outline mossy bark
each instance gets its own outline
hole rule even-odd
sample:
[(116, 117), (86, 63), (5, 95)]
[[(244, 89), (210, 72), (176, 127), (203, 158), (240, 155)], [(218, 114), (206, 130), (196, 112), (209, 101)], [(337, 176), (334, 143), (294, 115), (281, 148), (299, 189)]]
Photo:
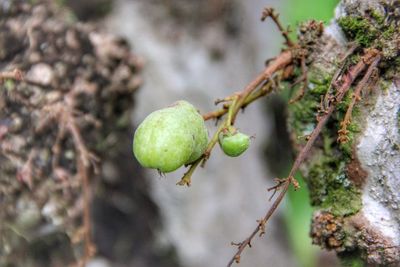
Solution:
[[(317, 41), (318, 45), (311, 57), (313, 61), (308, 69), (309, 81), (307, 92), (302, 99), (289, 107), (290, 112), (289, 123), (295, 147), (302, 147), (316, 124), (315, 115), (323, 110), (328, 90), (335, 90), (330, 82), (339, 69), (345, 70), (359, 61), (364, 49), (374, 48), (379, 50), (383, 58), (376, 71), (373, 82), (363, 89), (362, 100), (358, 101), (352, 113), (351, 123), (347, 127), (347, 142), (338, 142), (338, 132), (353, 95), (351, 90), (338, 106), (316, 143), (302, 171), (310, 191), (312, 205), (316, 208), (311, 231), (313, 242), (324, 248), (335, 250), (345, 258), (348, 266), (357, 266), (356, 262), (349, 265), (350, 254), (359, 261), (363, 260), (366, 264), (388, 266), (400, 264), (400, 192), (400, 153), (398, 147), (400, 140), (398, 118), (400, 106), (400, 85), (396, 77), (399, 73), (397, 58), (400, 48), (398, 44), (400, 34), (397, 26), (400, 18), (395, 11), (399, 9), (398, 1), (369, 1), (343, 0), (336, 10), (336, 20), (325, 30), (325, 34)], [(358, 47), (345, 57), (352, 46)]]

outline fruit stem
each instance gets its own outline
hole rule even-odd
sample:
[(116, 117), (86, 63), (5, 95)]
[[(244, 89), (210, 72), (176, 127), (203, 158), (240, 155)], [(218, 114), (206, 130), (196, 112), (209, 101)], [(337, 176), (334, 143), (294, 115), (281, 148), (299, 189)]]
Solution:
[(237, 109), (236, 107), (237, 101), (238, 103), (239, 95), (237, 94), (236, 93), (233, 97), (233, 99), (229, 107), (229, 109), (227, 119), (225, 125), (227, 128), (233, 124), (232, 121), (235, 109)]
[(182, 178), (177, 184), (177, 185), (184, 186), (186, 186), (185, 185), (189, 187), (191, 184), (191, 177), (195, 170), (197, 166), (198, 166), (202, 159), (202, 157), (200, 157), (200, 158), (190, 165), (190, 167), (187, 172), (186, 172)]

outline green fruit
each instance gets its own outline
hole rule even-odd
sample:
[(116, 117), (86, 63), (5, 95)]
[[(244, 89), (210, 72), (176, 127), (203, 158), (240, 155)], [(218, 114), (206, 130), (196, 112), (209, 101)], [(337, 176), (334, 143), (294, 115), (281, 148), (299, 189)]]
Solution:
[(205, 151), (208, 141), (208, 134), (202, 117), (198, 112), (193, 105), (185, 101), (178, 101), (171, 106), (154, 112), (147, 116), (137, 129), (134, 136), (133, 151), (136, 158), (142, 166), (157, 169), (162, 172), (171, 172), (186, 164), (189, 164), (198, 159)]
[(220, 133), (219, 138), (219, 142), (220, 146), (226, 155), (233, 157), (236, 157), (240, 155), (245, 151), (246, 151), (250, 144), (250, 137), (244, 134), (239, 132), (233, 127), (230, 127), (225, 129)]

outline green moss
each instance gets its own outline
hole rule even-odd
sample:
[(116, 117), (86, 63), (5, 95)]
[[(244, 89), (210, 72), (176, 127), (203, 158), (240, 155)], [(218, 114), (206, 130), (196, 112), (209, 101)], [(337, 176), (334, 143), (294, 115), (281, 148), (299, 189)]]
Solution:
[[(349, 140), (347, 143), (340, 145), (337, 142), (337, 133), (340, 128), (340, 124), (345, 114), (352, 99), (350, 91), (339, 105), (323, 129), (314, 147), (311, 160), (308, 164), (308, 172), (305, 178), (310, 192), (311, 204), (321, 209), (327, 210), (338, 216), (346, 216), (354, 214), (360, 210), (362, 204), (360, 191), (351, 183), (346, 174), (346, 165), (352, 155), (352, 148), (356, 134), (360, 131), (357, 120), (353, 118), (352, 123), (347, 127)], [(323, 75), (320, 71), (311, 70), (309, 73), (309, 87), (301, 100), (289, 106), (290, 114), (289, 121), (289, 125), (296, 136), (303, 136), (311, 133), (316, 125), (316, 113), (320, 109), (321, 99), (326, 93), (329, 87), (332, 76)], [(297, 139), (298, 144), (305, 145), (306, 139)], [(356, 107), (353, 112), (356, 118), (359, 112)]]
[(318, 103), (311, 99), (306, 99), (302, 101), (294, 103), (290, 108), (292, 112), (293, 116), (291, 118), (291, 126), (294, 129), (297, 136), (302, 136), (307, 135), (311, 133), (315, 126), (315, 115), (318, 107)]
[(338, 104), (336, 108), (337, 111), (340, 112), (341, 116), (339, 117), (343, 117), (343, 116), (346, 112), (350, 103), (351, 103), (352, 99), (352, 90), (350, 89), (348, 93), (344, 96), (343, 100), (339, 103)]
[(349, 56), (348, 61), (348, 65), (356, 65), (359, 61), (360, 63), (361, 58), (360, 54), (353, 54)]
[[(353, 147), (355, 136), (360, 132), (360, 128), (358, 124), (354, 122), (353, 122), (348, 125), (347, 130), (349, 131), (347, 135), (347, 136), (349, 140), (345, 143), (341, 143), (339, 146), (339, 147), (342, 151), (343, 152), (345, 157), (350, 158), (352, 154)], [(357, 115), (353, 115), (353, 118), (357, 117), (355, 116)]]
[[(353, 150), (354, 139), (361, 130), (357, 120), (361, 117), (359, 106), (358, 108), (359, 103), (357, 102), (353, 108), (350, 123), (346, 128), (348, 132), (346, 135), (348, 137), (348, 141), (344, 143), (340, 143), (338, 147), (343, 154), (345, 161), (351, 158)], [(336, 127), (337, 131), (341, 128), (340, 124), (343, 120), (350, 104), (352, 101), (353, 92), (351, 89), (337, 106), (337, 111), (333, 115), (336, 122)]]
[(321, 95), (325, 95), (326, 92), (328, 88), (328, 86), (324, 84), (325, 85), (317, 85), (312, 88), (309, 89), (310, 93), (316, 95), (320, 96)]
[(329, 83), (332, 77), (333, 76), (325, 73), (324, 73), (320, 70), (313, 70), (307, 73), (309, 82), (312, 84), (319, 85), (325, 85), (325, 86), (329, 85)]
[(385, 16), (378, 11), (376, 10), (372, 10), (370, 14), (371, 16), (378, 24), (382, 25), (384, 23), (385, 17)]
[[(321, 103), (321, 99), (326, 93), (330, 83), (330, 78), (321, 76), (315, 76), (315, 73), (312, 77), (312, 82), (309, 83), (309, 87), (305, 96), (299, 101), (289, 106), (291, 112), (291, 116), (289, 120), (290, 126), (295, 132), (297, 136), (301, 137), (310, 134), (316, 125), (316, 114), (320, 108)], [(340, 129), (339, 124), (342, 121), (345, 114), (352, 99), (350, 91), (345, 97), (342, 102), (338, 104), (337, 109), (330, 120), (334, 122), (335, 130), (330, 129), (325, 135), (323, 131), (324, 142), (329, 141), (332, 146), (332, 141), (336, 141), (337, 137), (336, 133)], [(354, 137), (359, 131), (358, 125), (354, 122), (353, 122), (348, 126), (349, 136), (350, 141), (345, 144), (341, 147), (347, 157), (351, 157), (351, 149)], [(358, 116), (359, 111), (356, 106), (353, 110), (353, 118)], [(328, 146), (324, 143), (324, 150), (329, 150)]]
[(387, 39), (391, 39), (396, 32), (396, 31), (395, 27), (391, 25), (391, 26), (388, 27), (382, 34), (383, 38), (389, 40)]
[(400, 57), (396, 57), (396, 59), (394, 61), (395, 67), (398, 68), (400, 67)]
[(365, 266), (365, 262), (362, 260), (361, 253), (358, 251), (348, 251), (350, 252), (346, 252), (338, 254), (341, 264), (344, 267), (361, 267)]
[(345, 172), (346, 162), (335, 156), (327, 157), (318, 155), (318, 162), (314, 162), (310, 168), (309, 174), (306, 178), (309, 189), (312, 205), (316, 206), (323, 209), (328, 210), (336, 216), (345, 216), (354, 214), (361, 209), (361, 193), (349, 180)]
[(380, 81), (380, 85), (379, 87), (380, 87), (382, 91), (387, 92), (390, 88), (392, 86), (392, 82), (391, 81), (387, 81), (384, 80)]
[(308, 77), (310, 82), (307, 89), (306, 88), (306, 93), (301, 100), (294, 103), (289, 106), (291, 113), (289, 120), (290, 127), (294, 131), (297, 136), (304, 136), (310, 134), (314, 128), (316, 124), (316, 114), (320, 106), (321, 96), (325, 95), (330, 84), (331, 76), (325, 75), (318, 71), (312, 71), (308, 73)]
[(345, 16), (338, 19), (338, 23), (339, 25), (348, 37), (354, 40), (359, 44), (364, 47), (369, 47), (379, 35), (378, 30), (366, 18)]
[(338, 19), (338, 23), (346, 35), (350, 40), (355, 41), (362, 47), (376, 48), (381, 51), (384, 58), (391, 61), (395, 60), (399, 53), (398, 44), (399, 32), (397, 24), (388, 22), (389, 20), (396, 21), (393, 17), (388, 19), (376, 10), (367, 10), (364, 16), (353, 14)]
[(328, 133), (326, 132), (328, 131), (327, 129), (323, 129), (322, 131), (323, 145), (323, 153), (328, 156), (332, 156), (333, 154), (333, 149), (332, 149), (334, 142), (336, 142), (332, 136)]

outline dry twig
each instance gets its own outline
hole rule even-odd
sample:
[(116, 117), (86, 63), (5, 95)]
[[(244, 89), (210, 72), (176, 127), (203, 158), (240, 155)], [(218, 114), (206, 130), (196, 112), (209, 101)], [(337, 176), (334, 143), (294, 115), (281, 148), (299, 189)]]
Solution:
[[(270, 188), (269, 191), (273, 190), (275, 192), (280, 189), (281, 191), (271, 206), (262, 220), (258, 220), (257, 228), (246, 239), (238, 244), (238, 249), (229, 262), (227, 266), (231, 266), (234, 262), (239, 263), (241, 255), (245, 248), (250, 245), (252, 240), (256, 235), (258, 233), (264, 234), (265, 230), (265, 225), (279, 205), (289, 188), (290, 184), (294, 184), (295, 190), (298, 186), (298, 184), (294, 177), (301, 164), (306, 160), (312, 146), (319, 135), (323, 127), (334, 111), (338, 103), (340, 103), (354, 81), (365, 69), (369, 65), (376, 64), (379, 62), (380, 56), (378, 51), (372, 49), (367, 51), (359, 62), (355, 66), (351, 67), (347, 73), (339, 78), (339, 81), (331, 81), (335, 84), (340, 84), (336, 91), (336, 93), (333, 98), (335, 100), (330, 102), (327, 111), (321, 115), (317, 115), (317, 125), (309, 137), (306, 144), (297, 156), (286, 179), (280, 179), (277, 186)], [(367, 71), (360, 83), (365, 84), (364, 80), (367, 81), (371, 75), (371, 71)]]
[(294, 43), (290, 40), (289, 35), (290, 31), (289, 29), (285, 30), (279, 20), (279, 14), (277, 14), (273, 8), (267, 7), (269, 8), (264, 8), (261, 19), (263, 22), (266, 18), (270, 17), (278, 28), (285, 40), (285, 44), (289, 47), (293, 47), (294, 45)]
[(341, 128), (338, 132), (338, 141), (341, 143), (345, 143), (349, 141), (349, 137), (346, 135), (350, 132), (346, 129), (351, 122), (351, 118), (353, 109), (357, 101), (361, 100), (361, 93), (362, 91), (366, 86), (373, 72), (376, 68), (381, 58), (380, 56), (377, 56), (371, 64), (368, 69), (366, 74), (360, 82), (359, 82), (352, 95), (352, 99), (349, 105), (344, 118), (342, 122), (340, 124)]
[(21, 80), (23, 79), (23, 75), (21, 71), (18, 69), (13, 69), (15, 70), (11, 71), (0, 72), (0, 83), (5, 79)]
[(47, 127), (54, 120), (58, 126), (58, 131), (56, 139), (52, 149), (53, 153), (53, 170), (57, 170), (61, 168), (58, 165), (61, 148), (61, 140), (65, 137), (66, 133), (70, 134), (74, 143), (78, 156), (76, 160), (78, 175), (81, 178), (84, 203), (83, 212), (83, 227), (84, 249), (84, 255), (82, 261), (80, 261), (79, 265), (84, 266), (87, 262), (95, 253), (95, 248), (91, 238), (90, 205), (90, 191), (89, 174), (92, 168), (96, 174), (97, 172), (97, 163), (99, 162), (99, 158), (86, 147), (85, 142), (81, 134), (77, 121), (76, 116), (79, 112), (75, 110), (74, 106), (75, 102), (75, 96), (74, 91), (70, 91), (68, 94), (64, 95), (64, 98), (54, 103), (52, 103), (46, 106), (42, 110), (44, 114), (51, 114), (47, 116), (44, 116), (37, 127), (37, 131), (40, 131)]
[[(270, 81), (274, 74), (283, 69), (293, 61), (292, 50), (288, 50), (283, 52), (270, 63), (261, 73), (240, 92), (227, 97), (222, 102), (230, 101), (229, 99), (235, 99), (235, 101), (231, 101), (229, 103), (225, 103), (223, 108), (203, 115), (204, 120), (208, 120), (213, 118), (218, 119), (230, 110), (232, 116), (228, 116), (220, 126), (211, 139), (204, 154), (200, 158), (190, 165), (189, 170), (184, 175), (177, 185), (183, 185), (190, 186), (191, 182), (191, 176), (201, 161), (203, 166), (208, 159), (214, 146), (215, 146), (218, 141), (219, 134), (228, 124), (233, 126), (238, 112), (250, 103), (272, 91), (272, 84), (265, 84), (259, 87), (265, 82)], [(255, 90), (260, 87), (256, 93)]]

